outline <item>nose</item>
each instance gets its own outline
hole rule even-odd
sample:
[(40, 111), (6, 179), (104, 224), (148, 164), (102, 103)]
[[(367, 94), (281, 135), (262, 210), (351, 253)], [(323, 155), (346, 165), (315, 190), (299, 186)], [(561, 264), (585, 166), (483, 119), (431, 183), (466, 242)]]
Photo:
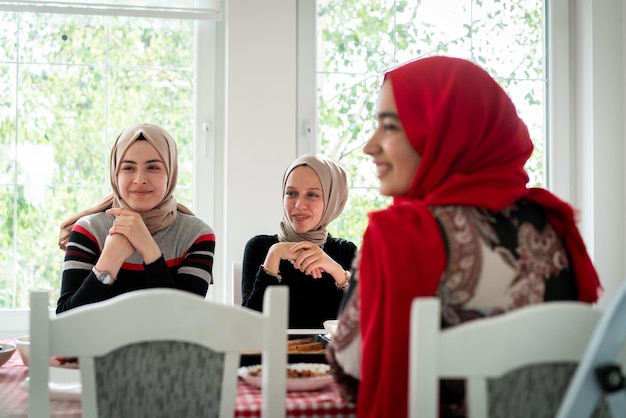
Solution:
[(147, 182), (147, 178), (145, 174), (144, 174), (142, 170), (137, 170), (136, 177), (135, 175), (134, 181), (135, 183), (144, 184)]
[(363, 152), (368, 155), (372, 155), (376, 154), (379, 150), (380, 148), (377, 139), (378, 136), (376, 132), (371, 136), (371, 137), (365, 144), (363, 148)]
[(303, 196), (299, 196), (296, 200), (294, 206), (299, 209), (304, 208), (305, 208), (307, 204), (305, 199)]

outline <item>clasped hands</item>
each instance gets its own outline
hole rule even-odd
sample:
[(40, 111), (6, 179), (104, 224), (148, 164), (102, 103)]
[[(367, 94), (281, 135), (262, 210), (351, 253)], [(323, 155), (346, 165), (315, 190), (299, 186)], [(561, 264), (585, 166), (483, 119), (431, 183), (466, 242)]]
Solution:
[(263, 264), (267, 269), (278, 274), (281, 260), (287, 260), (291, 261), (295, 268), (312, 277), (318, 279), (322, 277), (322, 273), (327, 272), (332, 275), (335, 281), (342, 280), (344, 276), (344, 272), (343, 267), (336, 262), (317, 245), (308, 241), (295, 242), (280, 242), (271, 246)]
[(115, 278), (123, 262), (136, 251), (142, 255), (145, 264), (149, 264), (157, 260), (161, 255), (161, 251), (144, 222), (140, 214), (130, 209), (124, 208), (113, 208), (107, 210), (106, 213), (115, 216), (112, 227), (109, 229), (109, 233), (105, 240), (105, 244), (97, 264), (98, 269), (102, 271), (109, 271)]

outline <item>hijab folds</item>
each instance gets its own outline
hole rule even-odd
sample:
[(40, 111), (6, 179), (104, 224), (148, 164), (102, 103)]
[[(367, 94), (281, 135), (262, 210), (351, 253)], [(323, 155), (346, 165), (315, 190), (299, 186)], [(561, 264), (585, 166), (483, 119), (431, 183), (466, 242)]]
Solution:
[(283, 214), (278, 235), (280, 241), (292, 242), (309, 241), (321, 246), (325, 244), (328, 234), (326, 229), (329, 223), (341, 214), (348, 197), (348, 187), (346, 174), (342, 167), (328, 158), (318, 154), (306, 154), (293, 161), (284, 173), (282, 185), (282, 194), (284, 198), (288, 176), (297, 167), (305, 165), (313, 169), (321, 181), (324, 203), (324, 209), (319, 223), (310, 231), (300, 234), (295, 231), (283, 206)]
[(142, 139), (147, 141), (156, 149), (164, 164), (168, 174), (167, 188), (163, 200), (151, 210), (141, 213), (142, 218), (148, 229), (152, 234), (165, 228), (172, 224), (176, 218), (177, 211), (187, 214), (193, 214), (189, 209), (178, 203), (173, 195), (177, 180), (177, 148), (174, 140), (169, 133), (159, 126), (149, 123), (139, 123), (124, 129), (116, 139), (110, 154), (110, 177), (112, 192), (96, 205), (77, 214), (65, 221), (61, 226), (59, 241), (60, 248), (65, 250), (72, 227), (81, 217), (91, 214), (105, 211), (110, 208), (130, 208), (121, 197), (118, 187), (117, 177), (119, 168), (119, 164), (128, 148), (136, 141)]
[[(505, 91), (481, 68), (466, 60), (439, 56), (412, 61), (386, 73), (385, 80), (391, 81), (399, 117), (409, 142), (422, 158), (407, 195), (395, 197), (392, 205), (386, 209), (369, 214), (369, 223), (363, 239), (359, 270), (361, 308), (362, 362), (358, 401), (359, 416), (368, 417), (390, 416), (406, 418), (408, 370), (409, 321), (411, 301), (418, 296), (434, 296), (447, 263), (445, 248), (440, 231), (428, 207), (440, 205), (464, 205), (498, 211), (522, 199), (538, 204), (546, 211), (549, 221), (566, 246), (577, 281), (579, 300), (586, 302), (596, 302), (600, 288), (599, 280), (575, 223), (573, 208), (543, 188), (527, 188), (528, 177), (523, 166), (532, 153), (533, 146), (527, 129)], [(390, 382), (404, 382), (398, 389)]]

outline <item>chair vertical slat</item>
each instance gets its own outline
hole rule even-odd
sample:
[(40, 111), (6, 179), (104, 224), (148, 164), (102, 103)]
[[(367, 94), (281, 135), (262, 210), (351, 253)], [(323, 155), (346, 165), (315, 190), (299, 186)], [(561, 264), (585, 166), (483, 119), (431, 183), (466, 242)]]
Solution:
[(29, 368), (29, 417), (36, 418), (48, 418), (50, 415), (50, 396), (48, 387), (49, 375), (49, 358), (47, 350), (50, 336), (49, 331), (49, 316), (48, 303), (49, 299), (48, 292), (42, 291), (32, 291), (30, 297), (30, 328), (29, 335), (30, 339)]
[(279, 304), (279, 297), (288, 300), (288, 289), (284, 286), (270, 286), (266, 290), (263, 306), (264, 314), (278, 319), (272, 322), (268, 322), (268, 331), (265, 335), (266, 341), (266, 348), (263, 352), (262, 361), (263, 372), (262, 381), (263, 408), (262, 413), (262, 418), (284, 418), (286, 414), (285, 400), (286, 388), (286, 368), (287, 356), (286, 331), (288, 324), (288, 316), (287, 303)]
[(438, 403), (433, 403), (431, 399), (438, 399), (439, 387), (437, 373), (439, 359), (438, 340), (437, 336), (440, 328), (440, 306), (437, 298), (416, 298), (413, 302), (411, 310), (410, 352), (409, 385), (409, 409), (411, 418), (435, 418), (439, 416)]

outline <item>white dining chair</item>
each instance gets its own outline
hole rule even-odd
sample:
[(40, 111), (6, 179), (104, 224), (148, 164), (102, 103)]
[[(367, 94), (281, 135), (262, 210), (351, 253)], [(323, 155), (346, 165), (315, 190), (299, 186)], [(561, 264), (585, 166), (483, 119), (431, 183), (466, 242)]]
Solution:
[(242, 263), (238, 262), (232, 262), (232, 274), (231, 278), (233, 291), (233, 301), (234, 305), (238, 306), (242, 306)]
[[(436, 298), (416, 298), (412, 304), (410, 326), (409, 417), (432, 418), (439, 416), (439, 379), (464, 379), (466, 383), (466, 395), (469, 418), (496, 416), (534, 416), (554, 417), (576, 367), (600, 318), (602, 311), (588, 304), (576, 302), (551, 302), (528, 306), (497, 316), (470, 321), (454, 327), (441, 329), (440, 299)], [(533, 373), (539, 373), (538, 377), (533, 377)]]
[(55, 316), (48, 312), (48, 292), (32, 292), (30, 324), (29, 418), (50, 417), (50, 395), (48, 387), (50, 357), (75, 355), (79, 360), (82, 389), (82, 405), (83, 417), (233, 417), (241, 351), (262, 350), (262, 416), (266, 418), (285, 417), (285, 410), (287, 357), (285, 339), (287, 327), (288, 295), (286, 288), (276, 286), (266, 290), (262, 312), (213, 302), (184, 291), (163, 288), (131, 292), (106, 301), (83, 306)]
[(626, 281), (623, 281), (618, 290), (607, 305), (586, 349), (585, 353), (571, 381), (556, 418), (590, 418), (593, 409), (601, 398), (606, 399), (613, 418), (626, 417), (626, 385), (624, 363), (621, 359), (625, 356), (626, 344)]

